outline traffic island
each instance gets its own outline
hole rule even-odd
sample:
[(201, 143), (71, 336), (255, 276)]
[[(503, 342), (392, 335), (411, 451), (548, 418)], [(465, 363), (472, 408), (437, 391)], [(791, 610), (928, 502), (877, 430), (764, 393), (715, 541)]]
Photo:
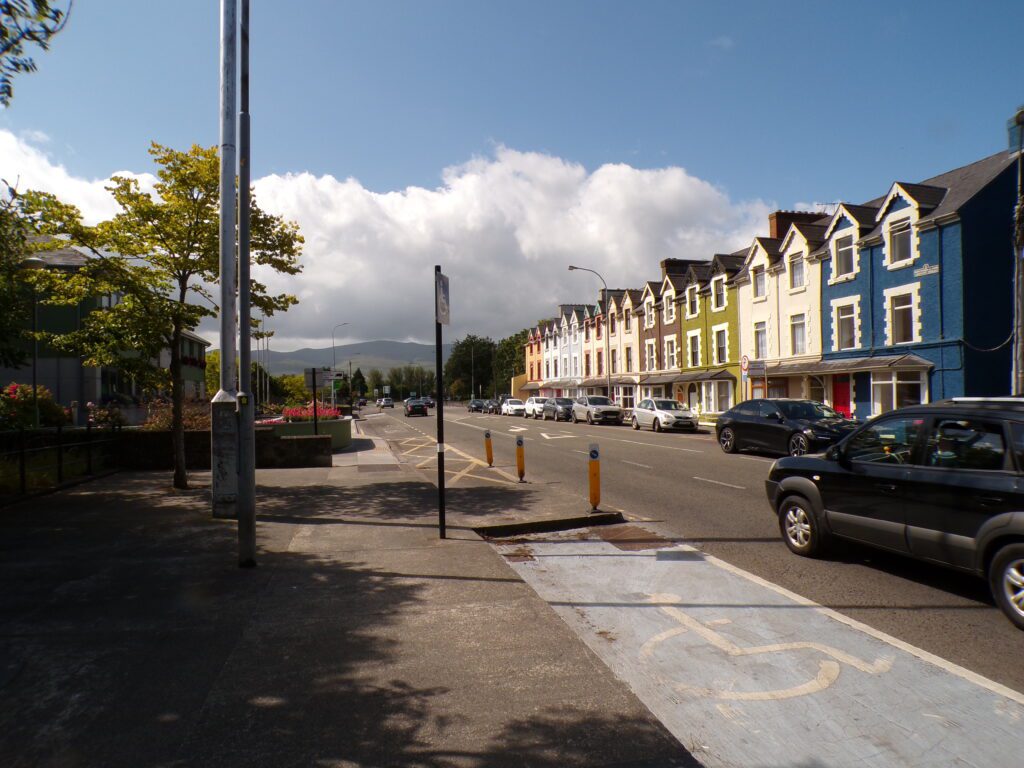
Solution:
[(488, 540), (499, 539), (538, 533), (547, 533), (577, 529), (620, 524), (626, 521), (620, 512), (598, 512), (584, 516), (576, 517), (526, 521), (517, 523), (475, 527), (473, 531), (483, 538)]

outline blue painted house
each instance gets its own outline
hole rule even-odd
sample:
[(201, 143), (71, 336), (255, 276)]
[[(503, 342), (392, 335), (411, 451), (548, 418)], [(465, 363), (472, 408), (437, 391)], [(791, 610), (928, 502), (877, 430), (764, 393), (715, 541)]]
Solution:
[(1006, 394), (1010, 389), (1012, 348), (1008, 342), (1013, 320), (1013, 210), (1016, 197), (1016, 155), (1003, 152), (916, 184), (895, 182), (884, 196), (860, 205), (840, 204), (826, 228), (825, 241), (810, 257), (821, 261), (821, 307), (822, 359), (814, 370), (828, 402), (839, 411), (863, 419), (901, 406), (956, 396)]

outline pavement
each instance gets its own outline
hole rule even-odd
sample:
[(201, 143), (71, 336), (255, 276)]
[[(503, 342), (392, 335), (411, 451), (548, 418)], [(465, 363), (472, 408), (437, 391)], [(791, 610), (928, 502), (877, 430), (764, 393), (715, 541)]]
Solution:
[(438, 538), (435, 487), (415, 464), (400, 460), (381, 440), (359, 435), (330, 468), (258, 471), (258, 568), (238, 569), (236, 525), (209, 515), (209, 473), (192, 474), (190, 491), (173, 491), (167, 473), (123, 473), (4, 509), (0, 531), (0, 766), (32, 766), (669, 766), (698, 764), (630, 689), (473, 528), (560, 513), (537, 489), (506, 482), (471, 482), (476, 463), (448, 493), (448, 539)]

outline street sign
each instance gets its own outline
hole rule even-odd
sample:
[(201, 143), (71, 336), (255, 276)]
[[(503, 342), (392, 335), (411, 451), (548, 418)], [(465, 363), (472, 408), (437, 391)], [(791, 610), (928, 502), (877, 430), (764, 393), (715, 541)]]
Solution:
[(762, 360), (756, 360), (754, 361), (749, 361), (747, 371), (748, 376), (752, 378), (762, 378), (766, 376), (766, 363)]
[(748, 372), (750, 361), (748, 355), (743, 355), (741, 359), (741, 371), (745, 373)]
[(325, 367), (321, 368), (308, 368), (304, 370), (305, 382), (306, 389), (315, 390), (325, 386), (330, 377), (329, 374), (332, 369)]
[(383, 391), (384, 395), (390, 395), (390, 385), (384, 385), (383, 387)]
[(435, 282), (436, 300), (435, 304), (436, 308), (436, 315), (435, 319), (438, 324), (445, 325), (450, 324), (449, 287), (449, 278), (437, 269), (435, 272), (436, 278)]

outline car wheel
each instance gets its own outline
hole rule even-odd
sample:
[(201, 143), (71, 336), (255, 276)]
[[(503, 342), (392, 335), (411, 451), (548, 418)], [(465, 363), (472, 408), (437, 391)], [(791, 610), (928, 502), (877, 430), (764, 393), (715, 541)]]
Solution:
[(634, 416), (631, 421), (631, 425), (634, 430), (639, 430), (640, 428), (639, 423), (636, 417)]
[(662, 427), (659, 418), (655, 417), (652, 421), (652, 431), (656, 433), (660, 433), (662, 431)]
[(784, 499), (779, 508), (779, 526), (785, 544), (795, 554), (807, 557), (817, 556), (824, 548), (826, 536), (819, 526), (818, 522), (808, 501), (800, 496), (791, 496)]
[(794, 433), (790, 438), (788, 442), (789, 456), (801, 456), (809, 452), (809, 442), (806, 436), (801, 433)]
[(728, 427), (724, 427), (719, 433), (718, 439), (720, 446), (725, 453), (735, 453), (737, 449), (736, 438), (735, 434), (732, 428)]
[(990, 565), (989, 574), (990, 588), (997, 605), (1017, 628), (1024, 630), (1024, 543), (1014, 543), (1005, 546), (998, 550)]
[(571, 418), (570, 419), (574, 424), (578, 423), (578, 419), (574, 410), (571, 414)]
[(592, 413), (588, 412), (586, 418), (587, 424), (589, 425), (593, 425)]

